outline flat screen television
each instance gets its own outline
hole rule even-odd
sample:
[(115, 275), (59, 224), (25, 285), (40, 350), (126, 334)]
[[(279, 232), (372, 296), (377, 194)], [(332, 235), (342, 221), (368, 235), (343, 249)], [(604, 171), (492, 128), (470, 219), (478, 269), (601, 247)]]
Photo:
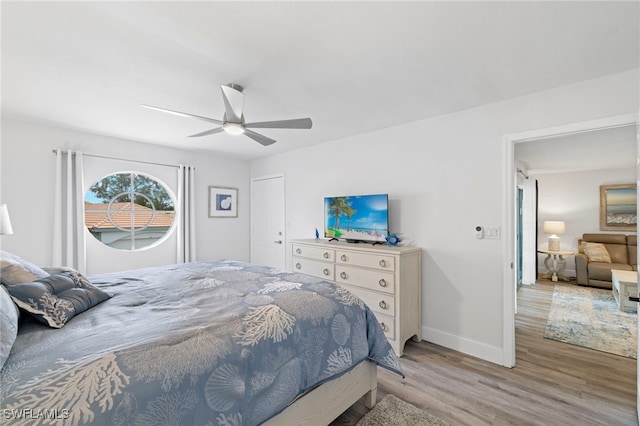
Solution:
[(342, 239), (352, 242), (385, 242), (389, 233), (388, 218), (388, 194), (374, 194), (370, 195), (360, 195), (333, 197), (325, 197), (324, 202), (325, 215), (324, 236), (328, 238)]

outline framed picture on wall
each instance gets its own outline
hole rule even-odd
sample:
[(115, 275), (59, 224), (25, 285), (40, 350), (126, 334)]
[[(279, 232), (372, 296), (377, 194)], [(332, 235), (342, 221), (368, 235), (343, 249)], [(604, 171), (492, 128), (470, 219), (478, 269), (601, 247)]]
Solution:
[(209, 217), (232, 217), (234, 218), (238, 216), (237, 209), (237, 202), (238, 192), (237, 188), (220, 187), (214, 186), (209, 186)]
[(616, 185), (600, 185), (600, 230), (605, 231), (637, 231), (637, 188), (636, 184), (620, 184)]

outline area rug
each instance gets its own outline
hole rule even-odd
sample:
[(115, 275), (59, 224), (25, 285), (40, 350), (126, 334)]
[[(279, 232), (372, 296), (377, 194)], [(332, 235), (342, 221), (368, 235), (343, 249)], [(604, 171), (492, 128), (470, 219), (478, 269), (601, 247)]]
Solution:
[(633, 312), (620, 312), (611, 290), (574, 286), (556, 286), (554, 292), (550, 311), (544, 337), (550, 339), (630, 358), (637, 359), (637, 314)]
[(379, 402), (358, 422), (356, 426), (388, 426), (392, 425), (397, 426), (449, 426), (449, 424), (438, 418), (390, 394), (388, 394)]

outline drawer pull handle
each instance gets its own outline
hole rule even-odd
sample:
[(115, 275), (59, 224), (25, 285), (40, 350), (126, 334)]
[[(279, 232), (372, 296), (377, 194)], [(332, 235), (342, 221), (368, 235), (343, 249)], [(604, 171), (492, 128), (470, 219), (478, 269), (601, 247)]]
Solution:
[(380, 309), (381, 308), (386, 310), (387, 308), (388, 310), (388, 304), (383, 300), (379, 302)]
[(323, 269), (323, 274), (326, 276), (328, 276), (330, 273), (328, 269), (326, 268)]
[(301, 269), (301, 265), (300, 263), (296, 263), (295, 267), (297, 268), (295, 269)]
[(383, 259), (379, 261), (379, 265), (382, 267), (385, 267), (386, 265), (386, 263), (384, 259)]
[(384, 332), (388, 331), (388, 326), (384, 323), (382, 323), (380, 324), (382, 329)]
[(296, 249), (296, 254), (301, 254), (302, 252), (303, 251), (299, 248)]
[(385, 279), (380, 279), (379, 281), (379, 285), (382, 287), (386, 287), (387, 285), (387, 283)]
[(342, 271), (344, 272), (341, 272), (340, 277), (343, 279), (347, 279), (347, 277), (348, 277), (346, 272)]
[(341, 254), (341, 260), (343, 261), (347, 261), (347, 257), (344, 253), (342, 256)]
[(329, 259), (329, 253), (327, 252), (326, 251), (323, 255), (323, 256), (325, 259)]

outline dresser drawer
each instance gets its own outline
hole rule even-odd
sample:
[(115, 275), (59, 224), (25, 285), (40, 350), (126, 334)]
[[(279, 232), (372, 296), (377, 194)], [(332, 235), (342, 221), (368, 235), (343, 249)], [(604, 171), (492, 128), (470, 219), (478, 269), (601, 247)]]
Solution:
[(302, 273), (322, 278), (333, 281), (335, 280), (334, 269), (334, 264), (298, 257), (293, 257), (293, 271)]
[(332, 263), (335, 259), (335, 251), (333, 250), (320, 247), (311, 247), (304, 245), (292, 244), (292, 252), (293, 256), (299, 256), (307, 258), (327, 261)]
[(395, 340), (395, 318), (382, 314), (374, 312), (376, 318), (380, 324), (384, 333), (387, 338), (391, 340)]
[(351, 292), (368, 306), (379, 322), (387, 339), (398, 356), (402, 355), (406, 341), (410, 338), (420, 341), (422, 337), (421, 310), (421, 249), (416, 247), (393, 247), (359, 244), (352, 244), (340, 241), (307, 240), (291, 240), (291, 267), (293, 271), (307, 274), (335, 283)]
[(349, 285), (339, 284), (341, 285), (362, 300), (376, 315), (380, 313), (391, 317), (395, 317), (395, 300), (394, 296), (375, 292)]
[(394, 273), (377, 270), (365, 269), (337, 264), (335, 270), (336, 282), (347, 284), (392, 294), (395, 292), (395, 278)]
[(345, 251), (337, 250), (336, 253), (336, 263), (345, 264), (391, 271), (395, 271), (395, 262), (393, 256), (380, 255), (376, 254)]

